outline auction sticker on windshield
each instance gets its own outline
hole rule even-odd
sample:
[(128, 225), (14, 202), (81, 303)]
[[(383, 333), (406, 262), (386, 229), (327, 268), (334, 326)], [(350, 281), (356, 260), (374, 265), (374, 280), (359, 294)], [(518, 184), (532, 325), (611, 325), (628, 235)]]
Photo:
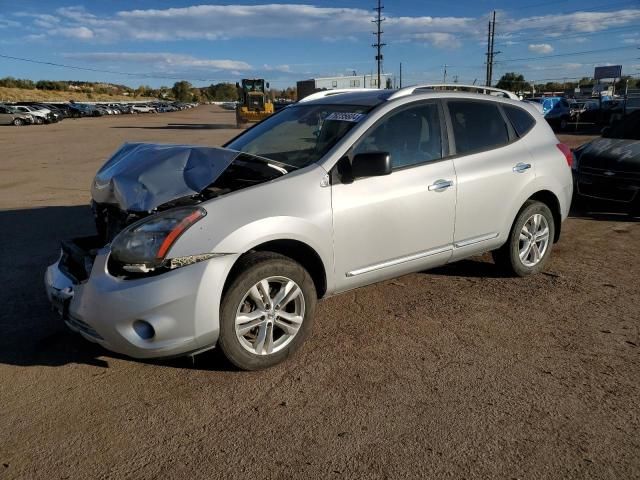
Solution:
[(358, 122), (366, 116), (366, 115), (362, 113), (340, 112), (334, 112), (325, 118), (325, 120), (332, 120), (352, 122)]

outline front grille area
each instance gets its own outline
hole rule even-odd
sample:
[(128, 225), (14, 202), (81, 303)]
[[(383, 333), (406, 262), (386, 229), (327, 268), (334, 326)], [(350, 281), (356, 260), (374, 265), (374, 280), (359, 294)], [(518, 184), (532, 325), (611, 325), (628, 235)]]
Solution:
[[(640, 182), (640, 172), (629, 172), (596, 168), (585, 166), (580, 166), (580, 173), (584, 174), (589, 175), (601, 176), (609, 179), (613, 176), (616, 180), (620, 180), (633, 181)], [(607, 175), (606, 171), (607, 172), (611, 172), (615, 175)]]
[(81, 320), (69, 315), (65, 320), (71, 327), (84, 333), (89, 336), (94, 338), (98, 340), (104, 340), (102, 336), (97, 333), (91, 326)]
[(615, 176), (609, 177), (602, 175), (592, 175), (588, 174), (583, 170), (578, 178), (577, 185), (578, 192), (582, 195), (621, 202), (632, 202), (636, 196), (637, 192), (640, 188), (640, 181), (635, 181), (622, 178), (618, 178)]

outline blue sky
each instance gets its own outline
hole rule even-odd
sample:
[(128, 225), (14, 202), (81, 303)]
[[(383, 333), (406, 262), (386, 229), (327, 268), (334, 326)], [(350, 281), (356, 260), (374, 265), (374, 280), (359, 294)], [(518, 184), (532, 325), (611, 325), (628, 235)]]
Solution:
[[(375, 70), (372, 17), (375, 0), (369, 0), (261, 3), (254, 1), (213, 2), (177, 0), (73, 1), (0, 0), (0, 54), (111, 72), (93, 72), (0, 58), (0, 76), (40, 79), (98, 80), (131, 85), (170, 85), (178, 79), (186, 79), (199, 86), (251, 76), (265, 77), (276, 87), (295, 85), (295, 81), (311, 77), (369, 73)], [(384, 12), (384, 71), (395, 75), (403, 62), (403, 84), (442, 81), (445, 63), (449, 81), (457, 76), (460, 83), (484, 82), (487, 25), (491, 10), (497, 10), (496, 49), (500, 51), (494, 71), (494, 81), (507, 70), (523, 73), (528, 80), (560, 80), (592, 75), (594, 65), (623, 64), (623, 72), (640, 77), (640, 1), (548, 0), (497, 1), (481, 0), (386, 0)]]

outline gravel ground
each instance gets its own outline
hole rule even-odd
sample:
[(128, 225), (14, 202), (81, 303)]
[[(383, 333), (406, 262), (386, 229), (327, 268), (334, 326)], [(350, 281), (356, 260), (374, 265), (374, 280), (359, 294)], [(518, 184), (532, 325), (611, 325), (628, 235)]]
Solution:
[[(1, 254), (0, 369), (0, 479), (115, 478), (368, 478), (600, 478), (621, 479), (640, 478), (640, 288), (640, 225), (623, 215), (590, 212), (567, 220), (547, 272), (525, 280), (500, 277), (487, 255), (386, 282), (320, 301), (312, 337), (299, 353), (282, 365), (266, 371), (247, 373), (235, 371), (215, 350), (196, 358), (157, 362), (140, 362), (118, 357), (68, 332), (48, 309), (42, 279), (45, 266), (55, 260), (59, 240), (92, 231), (92, 219), (87, 206), (90, 181), (98, 166), (125, 140), (218, 145), (238, 132), (233, 129), (233, 114), (208, 105), (188, 112), (67, 120), (57, 125), (0, 129), (0, 250)], [(573, 135), (562, 138), (576, 146), (586, 138)]]

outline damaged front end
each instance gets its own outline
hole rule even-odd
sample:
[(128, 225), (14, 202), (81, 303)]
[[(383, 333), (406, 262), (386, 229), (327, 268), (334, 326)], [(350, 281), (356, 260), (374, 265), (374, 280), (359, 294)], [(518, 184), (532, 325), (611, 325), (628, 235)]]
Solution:
[(214, 198), (277, 178), (289, 172), (293, 167), (271, 160), (245, 153), (217, 147), (207, 147), (182, 145), (124, 144), (98, 171), (91, 187), (92, 207), (98, 235), (108, 244), (126, 227), (150, 215), (179, 207), (193, 206)]
[[(97, 284), (106, 277), (117, 282), (139, 279), (152, 281), (162, 273), (179, 271), (186, 266), (202, 263), (219, 255), (209, 252), (199, 252), (195, 255), (173, 258), (169, 254), (172, 246), (186, 230), (206, 216), (207, 212), (200, 203), (229, 193), (275, 179), (289, 172), (293, 167), (252, 155), (222, 148), (175, 145), (125, 144), (104, 165), (97, 173), (91, 188), (93, 212), (97, 235), (62, 241), (60, 260), (48, 268), (45, 279), (47, 294), (54, 309), (60, 313), (69, 327), (91, 340), (109, 344), (85, 316), (100, 315), (90, 303), (100, 303), (109, 295), (95, 296), (95, 288), (89, 285), (93, 293), (90, 300), (85, 288), (95, 276)], [(151, 298), (161, 294), (152, 290), (145, 296)], [(180, 283), (185, 285), (194, 281), (189, 277)], [(183, 298), (192, 294), (184, 287)], [(123, 283), (117, 283), (117, 288), (123, 288)], [(164, 301), (164, 297), (158, 297), (158, 302)], [(80, 299), (83, 291), (86, 298)]]

